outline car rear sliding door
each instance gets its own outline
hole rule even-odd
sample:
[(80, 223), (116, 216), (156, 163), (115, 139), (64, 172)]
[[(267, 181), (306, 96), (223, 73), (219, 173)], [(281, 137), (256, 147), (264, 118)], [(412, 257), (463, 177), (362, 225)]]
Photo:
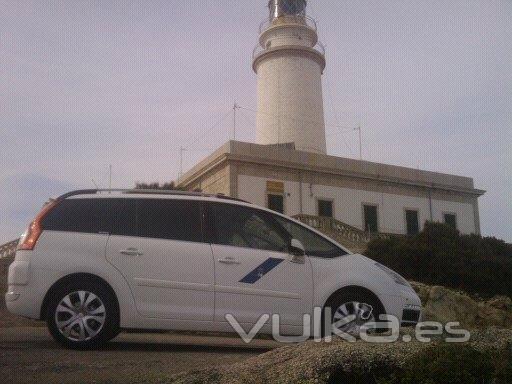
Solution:
[(168, 319), (193, 320), (213, 320), (214, 312), (214, 270), (211, 246), (203, 240), (202, 225), (202, 210), (200, 201), (159, 198), (127, 198), (116, 220), (107, 247), (107, 258), (127, 279), (134, 295), (138, 312), (145, 317)]

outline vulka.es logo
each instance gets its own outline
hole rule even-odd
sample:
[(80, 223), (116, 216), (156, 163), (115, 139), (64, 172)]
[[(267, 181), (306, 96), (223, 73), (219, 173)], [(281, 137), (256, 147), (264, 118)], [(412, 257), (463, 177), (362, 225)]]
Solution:
[[(304, 342), (312, 338), (316, 342), (331, 342), (335, 336), (349, 342), (355, 342), (359, 339), (371, 343), (391, 343), (400, 341), (400, 323), (397, 317), (389, 315), (379, 315), (379, 321), (370, 322), (355, 326), (351, 326), (359, 319), (354, 315), (349, 315), (333, 324), (328, 320), (332, 318), (330, 308), (325, 309), (324, 317), (322, 317), (322, 308), (316, 306), (312, 316), (308, 314), (303, 314), (302, 335), (286, 336), (282, 335), (280, 315), (276, 314), (263, 314), (247, 333), (232, 314), (226, 314), (225, 318), (245, 343), (250, 343), (267, 324), (271, 318), (270, 326), (274, 340), (283, 343), (297, 343)], [(457, 343), (466, 342), (470, 339), (470, 332), (460, 327), (460, 322), (449, 322), (444, 325), (438, 322), (419, 322), (415, 327), (414, 335), (417, 341), (425, 343), (431, 342), (431, 337), (445, 335), (445, 342)], [(408, 342), (412, 341), (412, 335), (402, 335), (401, 341)], [(322, 319), (326, 319), (323, 326), (326, 331), (322, 333)]]

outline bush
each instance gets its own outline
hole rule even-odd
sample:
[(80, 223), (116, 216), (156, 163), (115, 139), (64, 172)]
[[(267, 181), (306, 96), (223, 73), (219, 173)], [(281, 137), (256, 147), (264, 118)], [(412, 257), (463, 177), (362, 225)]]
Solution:
[(512, 345), (510, 342), (507, 349), (505, 352), (500, 354), (496, 357), (495, 362), (496, 370), (494, 375), (495, 377), (495, 384), (508, 384), (512, 383)]
[(493, 356), (489, 353), (480, 352), (471, 347), (452, 344), (443, 344), (428, 349), (416, 356), (399, 372), (387, 378), (377, 379), (377, 383), (382, 384), (444, 384), (448, 383), (455, 384), (483, 384), (496, 382), (496, 369)]
[(399, 272), (407, 279), (433, 285), (441, 285), (462, 290), (485, 297), (500, 295), (512, 296), (512, 245), (498, 239), (473, 235), (462, 235), (456, 230), (444, 224), (427, 222), (423, 231), (416, 236), (406, 237), (393, 237), (389, 239), (377, 239), (370, 242), (366, 254), (371, 258)]
[(400, 368), (376, 366), (366, 369), (358, 369), (347, 372), (342, 367), (333, 371), (327, 380), (327, 384), (341, 383), (366, 384), (489, 384), (508, 384), (512, 382), (512, 353), (500, 351), (492, 352), (488, 350), (483, 352), (468, 345), (442, 343), (433, 345), (417, 354), (411, 355), (407, 362)]

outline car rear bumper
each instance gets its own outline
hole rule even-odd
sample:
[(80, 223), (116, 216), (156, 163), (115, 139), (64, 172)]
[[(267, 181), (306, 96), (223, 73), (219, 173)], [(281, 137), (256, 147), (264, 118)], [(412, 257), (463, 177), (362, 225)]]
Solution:
[(44, 269), (35, 269), (30, 267), (30, 263), (25, 260), (16, 260), (9, 266), (8, 288), (5, 297), (6, 307), (10, 313), (27, 318), (36, 319), (40, 319), (41, 315), (41, 308), (46, 293), (53, 283), (59, 277), (58, 272)]
[(6, 307), (10, 313), (27, 318), (36, 319), (40, 319), (40, 312), (42, 301), (43, 300), (40, 295), (35, 293), (27, 286), (9, 286), (9, 289), (5, 296)]

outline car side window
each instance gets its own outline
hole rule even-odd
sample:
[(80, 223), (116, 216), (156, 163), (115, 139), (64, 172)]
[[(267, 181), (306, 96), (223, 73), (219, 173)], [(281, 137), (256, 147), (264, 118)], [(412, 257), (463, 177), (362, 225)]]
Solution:
[(275, 219), (284, 227), (291, 237), (300, 241), (304, 245), (307, 256), (313, 256), (327, 258), (331, 258), (345, 255), (348, 253), (331, 242), (308, 229), (298, 224), (279, 216), (275, 215)]
[(197, 242), (202, 242), (201, 214), (199, 201), (190, 201), (175, 199), (138, 199), (137, 213), (138, 235), (142, 237)]
[(172, 240), (195, 242), (202, 242), (201, 206), (199, 201), (190, 201), (178, 199), (125, 199), (114, 224), (112, 233), (116, 235)]
[(217, 244), (249, 248), (272, 251), (284, 252), (288, 249), (289, 239), (285, 231), (272, 219), (271, 215), (266, 212), (246, 207), (229, 204), (217, 203), (211, 203), (210, 208), (211, 219), (210, 222), (213, 227), (213, 237), (212, 242)]

